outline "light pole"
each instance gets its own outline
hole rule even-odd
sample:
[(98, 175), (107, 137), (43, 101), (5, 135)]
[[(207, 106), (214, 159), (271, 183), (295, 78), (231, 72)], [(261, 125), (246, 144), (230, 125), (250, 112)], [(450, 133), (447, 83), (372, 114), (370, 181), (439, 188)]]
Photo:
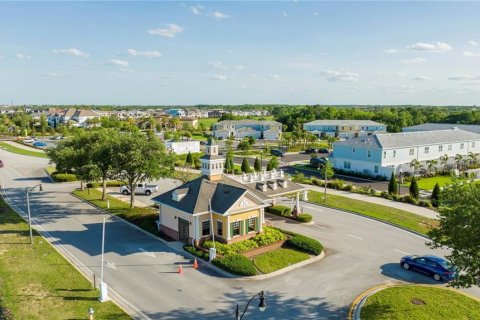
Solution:
[(39, 184), (32, 187), (25, 187), (27, 206), (28, 222), (29, 226), (30, 244), (33, 244), (33, 236), (31, 220), (31, 213), (30, 206), (29, 193), (30, 191), (34, 191), (38, 186), (41, 193), (43, 190), (42, 184)]
[(99, 300), (100, 302), (104, 302), (109, 300), (108, 296), (108, 292), (106, 282), (105, 284), (103, 280), (104, 268), (104, 254), (105, 234), (105, 224), (106, 220), (104, 217), (103, 221), (102, 234), (102, 238), (101, 259), (101, 270), (100, 291), (100, 296)]
[(240, 316), (240, 309), (238, 304), (237, 304), (235, 313), (236, 315), (236, 320), (242, 320), (249, 306), (249, 305), (256, 296), (258, 295), (259, 299), (259, 305), (258, 307), (261, 312), (265, 311), (266, 307), (266, 305), (264, 295), (264, 291), (260, 291), (260, 292), (252, 296), (245, 307)]
[(324, 165), (324, 177), (325, 181), (324, 190), (324, 202), (326, 202), (327, 196), (327, 178), (328, 180), (327, 173), (327, 164), (329, 160), (328, 159), (327, 157), (326, 160), (326, 161)]

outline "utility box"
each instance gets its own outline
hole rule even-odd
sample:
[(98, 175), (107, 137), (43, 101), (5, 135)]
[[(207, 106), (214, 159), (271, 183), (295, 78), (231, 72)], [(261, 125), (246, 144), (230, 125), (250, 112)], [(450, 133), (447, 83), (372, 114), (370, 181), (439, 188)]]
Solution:
[(216, 258), (216, 248), (210, 248), (209, 251), (209, 260), (210, 262)]

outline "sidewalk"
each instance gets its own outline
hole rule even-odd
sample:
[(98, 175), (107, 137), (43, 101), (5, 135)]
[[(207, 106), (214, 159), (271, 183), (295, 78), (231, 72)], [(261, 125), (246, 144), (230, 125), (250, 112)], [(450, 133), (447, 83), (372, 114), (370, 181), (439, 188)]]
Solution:
[[(437, 219), (437, 215), (434, 210), (409, 204), (386, 199), (379, 197), (372, 196), (344, 191), (336, 190), (327, 188), (327, 193), (330, 194), (342, 196), (352, 199), (359, 200), (367, 202), (390, 207), (406, 211), (422, 216), (433, 219)], [(324, 188), (322, 187), (304, 184), (301, 185), (307, 188), (307, 189), (319, 192), (324, 192)]]

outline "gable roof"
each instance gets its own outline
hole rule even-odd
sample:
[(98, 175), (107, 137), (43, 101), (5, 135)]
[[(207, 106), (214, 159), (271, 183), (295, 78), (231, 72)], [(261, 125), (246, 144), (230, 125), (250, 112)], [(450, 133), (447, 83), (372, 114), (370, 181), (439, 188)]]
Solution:
[(457, 128), (462, 130), (480, 134), (480, 125), (455, 124), (449, 123), (423, 123), (425, 124), (421, 124), (403, 128), (402, 130), (405, 132), (414, 131), (424, 131), (443, 130)]

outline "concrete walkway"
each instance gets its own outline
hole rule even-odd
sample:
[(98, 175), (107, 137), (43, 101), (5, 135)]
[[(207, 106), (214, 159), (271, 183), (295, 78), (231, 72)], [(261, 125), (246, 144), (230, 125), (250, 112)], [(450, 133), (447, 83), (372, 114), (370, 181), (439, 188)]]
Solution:
[[(416, 206), (411, 204), (399, 202), (378, 197), (338, 190), (331, 189), (327, 188), (327, 193), (330, 194), (342, 196), (347, 197), (351, 199), (359, 200), (372, 203), (386, 206), (406, 211), (432, 219), (436, 219), (437, 215), (435, 211), (428, 208)], [(307, 189), (324, 193), (324, 188), (322, 187), (304, 184), (301, 185), (307, 188)]]

